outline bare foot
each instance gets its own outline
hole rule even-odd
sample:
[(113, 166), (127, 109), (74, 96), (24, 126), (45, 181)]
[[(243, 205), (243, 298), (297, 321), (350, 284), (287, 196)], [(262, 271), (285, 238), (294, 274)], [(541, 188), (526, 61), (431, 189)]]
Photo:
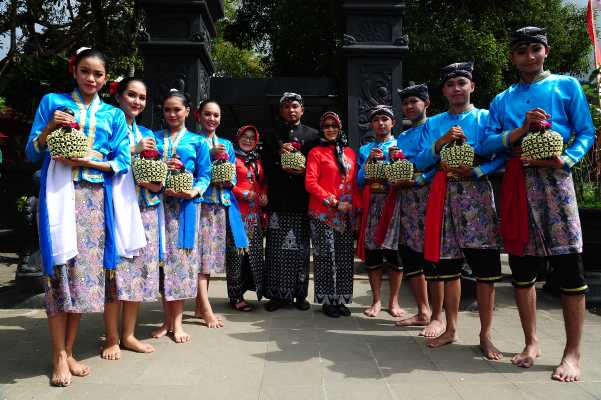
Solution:
[(173, 333), (173, 340), (177, 343), (185, 343), (190, 341), (191, 340), (191, 336), (184, 331), (180, 328), (181, 329), (175, 329)]
[(105, 343), (101, 353), (101, 357), (106, 360), (119, 360), (121, 355), (120, 351), (119, 342), (118, 340), (112, 340), (106, 339)]
[(430, 317), (426, 315), (422, 314), (417, 314), (405, 319), (396, 322), (395, 326), (401, 327), (418, 326), (427, 326), (430, 322)]
[(441, 347), (445, 345), (453, 343), (458, 340), (455, 332), (451, 332), (447, 330), (441, 335), (428, 341), (427, 346), (431, 348), (436, 348)]
[(393, 303), (395, 304), (389, 304), (388, 311), (389, 314), (394, 317), (402, 317), (406, 315), (408, 313), (404, 309), (400, 307), (398, 303)]
[(537, 342), (536, 344), (527, 345), (522, 352), (517, 354), (512, 357), (511, 362), (515, 365), (524, 368), (531, 368), (534, 364), (534, 360), (541, 355)]
[(563, 382), (574, 382), (580, 380), (581, 370), (580, 357), (576, 355), (564, 355), (559, 366), (555, 369), (552, 375), (552, 379), (557, 380)]
[(482, 353), (486, 359), (491, 360), (499, 360), (503, 358), (503, 354), (496, 348), (489, 337), (485, 336), (480, 336), (480, 348)]
[(71, 382), (72, 376), (68, 363), (68, 357), (66, 352), (61, 352), (58, 356), (54, 358), (53, 363), (53, 369), (51, 378), (50, 382), (52, 386), (63, 387), (69, 386)]
[(381, 302), (374, 302), (371, 307), (368, 308), (363, 311), (364, 314), (369, 317), (373, 317), (372, 318), (377, 316), (381, 310)]
[(444, 322), (435, 319), (430, 321), (430, 322), (419, 334), (419, 336), (423, 336), (426, 338), (435, 338), (440, 336), (444, 332), (446, 327)]
[(166, 335), (170, 332), (170, 330), (166, 324), (163, 324), (161, 327), (151, 332), (151, 336), (154, 338), (160, 338)]
[(84, 377), (90, 374), (91, 371), (90, 367), (84, 364), (80, 363), (71, 355), (67, 359), (68, 366), (70, 371), (72, 375), (80, 377)]
[(155, 351), (154, 347), (149, 344), (139, 341), (136, 337), (132, 335), (132, 336), (125, 338), (121, 338), (121, 346), (125, 349), (140, 353), (150, 353)]
[(225, 325), (224, 324), (221, 318), (216, 315), (215, 315), (212, 311), (201, 314), (198, 318), (203, 319), (207, 327), (212, 329), (215, 328), (221, 328)]

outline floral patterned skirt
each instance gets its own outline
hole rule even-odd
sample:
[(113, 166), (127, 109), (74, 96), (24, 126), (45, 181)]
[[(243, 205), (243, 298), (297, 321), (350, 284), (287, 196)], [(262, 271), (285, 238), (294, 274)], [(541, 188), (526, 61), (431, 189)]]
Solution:
[(523, 255), (538, 256), (550, 256), (577, 253), (581, 253), (583, 247), (581, 227), (576, 197), (571, 173), (562, 169), (536, 168), (525, 168), (529, 216), (529, 223), (528, 232), (529, 240)]
[(497, 223), (497, 217), (492, 187), (487, 178), (482, 180), (448, 181), (442, 233), (441, 258), (446, 259), (464, 258), (461, 248), (478, 249), (500, 249), (500, 238)]
[(198, 254), (196, 247), (190, 250), (178, 248), (179, 216), (179, 211), (180, 207), (179, 200), (169, 197), (165, 197), (164, 203), (166, 247), (164, 264), (160, 275), (161, 293), (166, 301), (182, 300), (196, 297), (198, 281), (197, 277), (199, 261)]
[(199, 226), (200, 232), (198, 238), (198, 250), (200, 261), (200, 273), (207, 275), (225, 272), (226, 234), (226, 208), (220, 204), (202, 203), (200, 214), (200, 222)]
[(49, 317), (63, 312), (72, 313), (103, 312), (105, 299), (105, 271), (103, 265), (105, 234), (104, 211), (104, 189), (102, 184), (95, 184), (83, 181), (75, 183), (75, 209), (78, 255), (72, 259), (65, 265), (54, 265), (54, 275), (45, 280), (46, 311)]
[(115, 271), (115, 289), (116, 299), (124, 301), (141, 302), (156, 301), (159, 295), (159, 208), (163, 205), (156, 205), (149, 207), (141, 207), (140, 210), (146, 235), (147, 243), (146, 247), (140, 251), (140, 255), (130, 259), (123, 258)]
[(406, 246), (416, 252), (423, 253), (424, 231), (424, 221), (429, 192), (429, 185), (416, 188), (401, 188), (396, 202), (401, 205), (400, 210), (400, 233), (399, 244)]

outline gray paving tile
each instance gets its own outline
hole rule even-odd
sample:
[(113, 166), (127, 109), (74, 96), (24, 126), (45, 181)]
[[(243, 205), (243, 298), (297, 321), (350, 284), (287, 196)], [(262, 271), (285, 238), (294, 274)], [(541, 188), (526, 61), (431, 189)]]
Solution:
[(325, 391), (328, 400), (362, 400), (366, 399), (375, 400), (396, 400), (388, 385), (384, 383), (357, 383), (335, 382), (325, 382)]
[(314, 400), (326, 399), (324, 389), (321, 385), (301, 386), (297, 386), (267, 385), (261, 386), (261, 391), (259, 396), (259, 400)]
[(398, 400), (414, 400), (433, 399), (456, 400), (461, 400), (460, 396), (452, 386), (443, 380), (431, 381), (426, 384), (407, 383), (390, 385), (390, 388)]
[(567, 399), (574, 400), (598, 400), (599, 398), (586, 391), (579, 383), (566, 383), (550, 381), (545, 383), (517, 383), (516, 385), (520, 391), (522, 391), (527, 399), (538, 400), (563, 400)]

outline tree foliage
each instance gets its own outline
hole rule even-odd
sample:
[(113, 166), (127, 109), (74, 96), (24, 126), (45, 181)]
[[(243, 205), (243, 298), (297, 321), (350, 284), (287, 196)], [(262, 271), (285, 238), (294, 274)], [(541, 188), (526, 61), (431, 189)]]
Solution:
[(224, 77), (253, 78), (267, 77), (267, 73), (265, 63), (261, 56), (252, 48), (244, 48), (233, 42), (224, 38), (224, 32), (235, 20), (242, 3), (238, 0), (226, 0), (224, 4), (224, 10), (225, 18), (217, 23), (217, 36), (213, 42), (212, 55), (216, 70), (214, 75)]
[(336, 11), (339, 5), (337, 1), (309, 0), (243, 0), (234, 21), (225, 28), (224, 37), (242, 48), (252, 48), (262, 55), (271, 75), (284, 76), (303, 75), (301, 76), (329, 76), (338, 74), (339, 66), (336, 48), (338, 30), (341, 24)]
[(430, 82), (436, 105), (444, 104), (437, 89), (439, 67), (458, 61), (475, 61), (475, 78), (477, 86), (473, 101), (479, 106), (486, 107), (495, 95), (515, 81), (517, 73), (508, 60), (509, 45), (509, 35), (512, 30), (525, 26), (547, 26), (551, 51), (545, 67), (556, 73), (581, 74), (589, 69), (590, 46), (585, 27), (585, 11), (557, 0), (482, 1), (476, 0), (448, 1), (413, 0), (407, 2), (406, 28), (410, 37), (410, 51), (406, 61), (406, 77), (417, 82)]
[(109, 72), (110, 76), (127, 75), (142, 68), (142, 63), (137, 54), (136, 36), (140, 19), (132, 0), (7, 0), (0, 7), (4, 7), (0, 16), (0, 34), (8, 34), (10, 38), (7, 55), (0, 62), (0, 93), (11, 107), (26, 114), (31, 115), (41, 96), (50, 91), (63, 91), (71, 87), (73, 83), (67, 72), (67, 59), (78, 48), (83, 46), (92, 47), (102, 50), (110, 59)]
[[(405, 27), (410, 39), (410, 51), (404, 61), (404, 80), (429, 83), (438, 111), (445, 106), (437, 89), (439, 67), (453, 62), (466, 60), (475, 61), (477, 87), (474, 100), (478, 106), (487, 107), (493, 96), (515, 81), (516, 74), (507, 57), (510, 30), (529, 25), (548, 27), (552, 50), (546, 66), (554, 72), (580, 74), (588, 69), (590, 46), (585, 29), (584, 10), (565, 4), (560, 0), (541, 0), (491, 1), (469, 0), (456, 1), (442, 0), (407, 0)], [(268, 70), (274, 75), (339, 76), (343, 74), (337, 47), (343, 31), (341, 1), (298, 0), (241, 0), (241, 6), (234, 21), (225, 27), (224, 37), (242, 48), (253, 48), (265, 55)]]

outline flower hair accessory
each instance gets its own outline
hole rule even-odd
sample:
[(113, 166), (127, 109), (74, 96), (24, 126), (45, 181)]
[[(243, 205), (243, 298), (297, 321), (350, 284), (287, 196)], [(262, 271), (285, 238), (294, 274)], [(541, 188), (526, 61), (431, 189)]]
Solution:
[(80, 48), (76, 50), (75, 54), (72, 55), (68, 60), (68, 71), (71, 76), (74, 73), (75, 69), (75, 62), (77, 57), (81, 52), (86, 50), (90, 50), (92, 48), (86, 47), (80, 47)]
[(118, 90), (119, 83), (123, 80), (123, 77), (121, 76), (120, 76), (113, 81), (109, 83), (109, 93), (111, 96), (115, 96), (117, 94)]

